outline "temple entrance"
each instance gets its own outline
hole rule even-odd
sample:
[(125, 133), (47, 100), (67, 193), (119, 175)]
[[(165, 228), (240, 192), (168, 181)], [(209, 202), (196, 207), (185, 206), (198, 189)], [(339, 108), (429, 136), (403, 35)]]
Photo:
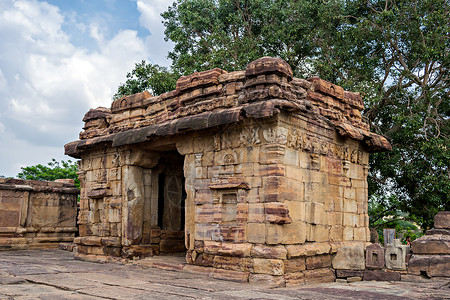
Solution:
[(184, 157), (180, 155), (175, 151), (162, 153), (158, 164), (154, 169), (155, 176), (154, 180), (157, 180), (157, 194), (157, 205), (153, 211), (157, 216), (157, 228), (160, 232), (160, 253), (176, 253), (185, 251), (184, 227), (185, 223), (185, 203), (186, 197), (185, 186), (185, 182), (183, 170)]

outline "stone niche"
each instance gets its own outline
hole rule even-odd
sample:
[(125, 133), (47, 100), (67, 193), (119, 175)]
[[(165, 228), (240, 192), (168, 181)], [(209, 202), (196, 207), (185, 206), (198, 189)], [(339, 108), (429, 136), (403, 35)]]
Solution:
[[(155, 97), (145, 92), (114, 100), (110, 109), (104, 108), (91, 109), (84, 118), (85, 125), (79, 139), (64, 146), (66, 154), (81, 159), (79, 177), (82, 184), (79, 218), (80, 237), (76, 239), (79, 258), (103, 260), (108, 257), (137, 258), (166, 252), (185, 252), (187, 264), (226, 270), (253, 282), (270, 281), (285, 284), (335, 280), (334, 265), (344, 268), (364, 266), (364, 249), (370, 239), (367, 210), (367, 177), (370, 152), (391, 150), (387, 139), (370, 132), (360, 113), (364, 107), (360, 94), (345, 91), (340, 87), (315, 77), (307, 80), (293, 78), (291, 68), (281, 59), (264, 57), (249, 64), (245, 71), (227, 72), (218, 68), (180, 78), (174, 91)], [(356, 260), (345, 264), (340, 259)]]
[(0, 250), (21, 249), (34, 249), (51, 248), (58, 247), (59, 242), (72, 242), (77, 231), (76, 223), (77, 211), (77, 197), (80, 191), (73, 183), (73, 180), (67, 179), (58, 180), (54, 182), (14, 179), (0, 179)]

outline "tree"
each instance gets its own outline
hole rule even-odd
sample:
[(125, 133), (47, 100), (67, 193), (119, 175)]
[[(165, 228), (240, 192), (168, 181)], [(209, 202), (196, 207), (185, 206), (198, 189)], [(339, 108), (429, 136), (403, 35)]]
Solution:
[(127, 73), (127, 79), (125, 84), (121, 84), (113, 98), (117, 99), (123, 96), (138, 93), (148, 89), (155, 96), (175, 89), (176, 83), (179, 76), (178, 74), (170, 71), (166, 68), (158, 65), (153, 65), (142, 59), (141, 63), (136, 63), (134, 69), (129, 73)]
[(415, 1), (371, 0), (345, 1), (339, 20), (339, 29), (325, 35), (317, 35), (316, 39), (321, 51), (321, 59), (314, 61), (314, 67), (321, 76), (342, 85), (346, 88), (364, 91), (366, 108), (364, 115), (374, 131), (387, 137), (393, 145), (393, 152), (374, 154), (370, 162), (369, 194), (381, 197), (395, 192), (399, 200), (397, 208), (409, 213), (426, 229), (432, 226), (434, 216), (439, 210), (450, 210), (450, 152), (448, 148), (450, 144), (450, 98), (450, 54), (450, 5), (448, 1), (428, 0)]
[(178, 0), (162, 15), (164, 19), (166, 39), (175, 42), (174, 50), (170, 52), (168, 56), (173, 62), (172, 68), (184, 75), (217, 67), (230, 71), (241, 70), (245, 68), (248, 63), (263, 56), (277, 56), (286, 60), (292, 67), (296, 75), (310, 71), (308, 60), (316, 55), (317, 48), (313, 39), (309, 38), (323, 23), (328, 21), (335, 8), (336, 3), (324, 1), (260, 0), (190, 0), (186, 1)]
[(19, 178), (29, 180), (40, 180), (53, 181), (57, 179), (75, 179), (75, 185), (80, 189), (80, 183), (78, 179), (77, 172), (78, 170), (76, 162), (72, 162), (71, 160), (58, 162), (54, 159), (45, 166), (40, 164), (34, 166), (22, 167), (21, 169), (22, 171), (16, 176)]

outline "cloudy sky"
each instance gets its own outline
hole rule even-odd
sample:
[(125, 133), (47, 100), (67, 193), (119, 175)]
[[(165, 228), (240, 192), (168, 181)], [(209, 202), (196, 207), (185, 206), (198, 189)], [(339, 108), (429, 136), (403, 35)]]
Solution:
[(64, 155), (64, 144), (77, 139), (83, 124), (81, 120), (86, 112), (91, 108), (101, 106), (110, 107), (112, 97), (120, 83), (125, 81), (127, 72), (132, 70), (135, 63), (144, 59), (150, 62), (168, 66), (170, 62), (166, 57), (172, 45), (164, 41), (164, 29), (160, 15), (174, 0), (0, 0), (0, 176), (16, 176), (21, 167), (39, 164), (45, 164), (53, 158), (60, 160), (67, 160), (71, 158)]

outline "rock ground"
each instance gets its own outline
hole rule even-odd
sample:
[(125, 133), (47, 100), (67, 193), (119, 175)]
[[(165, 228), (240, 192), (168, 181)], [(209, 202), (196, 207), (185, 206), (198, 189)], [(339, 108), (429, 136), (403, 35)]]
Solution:
[[(8, 251), (0, 252), (0, 299), (164, 299), (364, 299), (450, 299), (450, 282), (438, 280), (427, 280), (409, 276), (404, 277), (411, 281), (390, 282), (361, 281), (350, 283), (328, 283), (280, 288), (269, 288), (265, 285), (244, 284), (214, 279), (202, 274), (195, 274), (170, 270), (170, 265), (177, 267), (177, 263), (159, 264), (164, 269), (158, 268), (158, 263), (143, 264), (122, 264), (112, 263), (102, 264), (75, 260), (72, 253), (59, 250), (34, 250), (32, 251)], [(157, 259), (160, 262), (164, 261), (163, 257)]]

